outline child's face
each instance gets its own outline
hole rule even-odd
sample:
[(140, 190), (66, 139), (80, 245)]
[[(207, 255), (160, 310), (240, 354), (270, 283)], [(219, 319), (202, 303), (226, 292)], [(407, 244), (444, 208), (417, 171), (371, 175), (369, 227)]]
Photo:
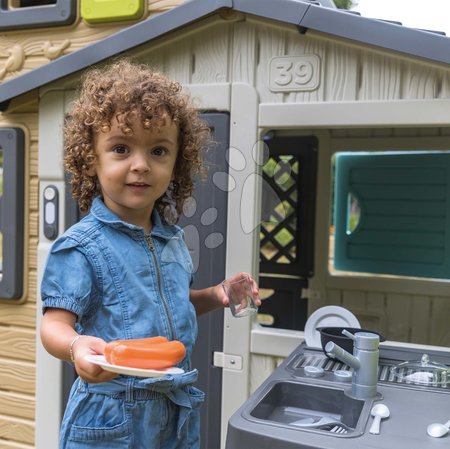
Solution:
[(109, 132), (99, 132), (95, 135), (94, 144), (97, 156), (97, 161), (93, 169), (99, 180), (105, 204), (123, 220), (136, 225), (143, 226), (147, 232), (150, 228), (150, 216), (156, 201), (164, 195), (173, 176), (174, 168), (178, 152), (178, 127), (167, 117), (165, 125), (157, 129), (144, 129), (138, 119), (133, 122), (133, 135), (124, 135), (120, 129), (115, 118), (111, 121), (111, 128)]

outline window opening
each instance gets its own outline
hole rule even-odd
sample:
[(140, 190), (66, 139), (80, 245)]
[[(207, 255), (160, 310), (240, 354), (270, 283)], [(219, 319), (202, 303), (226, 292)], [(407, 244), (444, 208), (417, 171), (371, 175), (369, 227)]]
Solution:
[(416, 151), (337, 152), (333, 160), (333, 219), (330, 229), (329, 271), (334, 275), (354, 273), (367, 276), (401, 276), (450, 279), (450, 263), (448, 255), (450, 251), (450, 151)]
[(9, 9), (17, 9), (21, 8), (32, 7), (48, 5), (55, 5), (57, 2), (57, 0), (8, 0), (8, 3)]

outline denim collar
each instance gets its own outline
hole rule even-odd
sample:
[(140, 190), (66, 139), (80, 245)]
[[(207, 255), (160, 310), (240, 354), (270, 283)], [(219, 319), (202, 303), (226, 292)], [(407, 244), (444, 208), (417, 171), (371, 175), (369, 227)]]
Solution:
[[(126, 222), (121, 219), (105, 205), (101, 197), (96, 197), (94, 200), (90, 210), (91, 214), (99, 221), (109, 226), (136, 236), (141, 237), (145, 234), (144, 228), (140, 226), (134, 225)], [(180, 231), (179, 226), (170, 226), (164, 223), (156, 209), (153, 209), (151, 218), (153, 226), (151, 232), (151, 236), (159, 237), (168, 240)]]

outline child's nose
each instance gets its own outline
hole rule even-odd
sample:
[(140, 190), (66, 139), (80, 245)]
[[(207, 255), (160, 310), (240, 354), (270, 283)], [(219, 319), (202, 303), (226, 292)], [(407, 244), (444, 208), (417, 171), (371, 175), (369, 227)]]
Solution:
[(146, 172), (150, 171), (150, 166), (149, 162), (146, 157), (140, 155), (136, 155), (133, 159), (132, 161), (131, 170), (135, 172)]

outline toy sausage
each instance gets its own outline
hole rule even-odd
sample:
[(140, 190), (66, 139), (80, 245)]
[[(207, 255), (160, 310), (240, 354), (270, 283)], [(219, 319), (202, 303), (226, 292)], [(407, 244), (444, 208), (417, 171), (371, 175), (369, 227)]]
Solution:
[(111, 352), (113, 348), (121, 344), (139, 345), (146, 346), (155, 343), (167, 342), (169, 340), (165, 337), (161, 336), (156, 336), (154, 337), (150, 337), (138, 339), (120, 340), (114, 340), (109, 342), (106, 346), (104, 351), (104, 355), (107, 362), (111, 364)]
[(152, 338), (133, 340), (123, 340), (110, 342), (105, 349), (105, 357), (108, 363), (116, 365), (142, 369), (151, 369), (160, 370), (174, 366), (185, 357), (186, 351), (184, 344), (177, 340), (169, 341), (163, 337), (150, 337)]

